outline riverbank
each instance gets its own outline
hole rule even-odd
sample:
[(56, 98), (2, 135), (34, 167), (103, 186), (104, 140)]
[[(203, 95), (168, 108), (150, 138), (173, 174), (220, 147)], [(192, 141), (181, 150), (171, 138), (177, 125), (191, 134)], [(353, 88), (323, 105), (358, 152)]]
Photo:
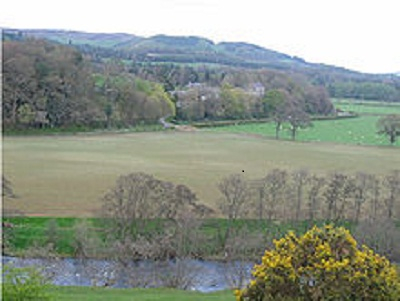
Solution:
[(211, 293), (206, 293), (194, 292), (163, 288), (157, 289), (114, 289), (104, 288), (82, 287), (57, 287), (52, 290), (52, 293), (57, 301), (68, 301), (72, 300), (87, 301), (106, 301), (110, 300), (117, 301), (129, 301), (133, 300), (150, 301), (185, 301), (189, 300), (194, 301), (219, 301), (234, 300), (233, 293), (229, 290)]
[[(77, 256), (77, 241), (82, 231), (82, 222), (86, 223), (85, 231), (101, 243), (99, 248), (90, 254), (85, 254), (86, 257), (102, 259), (107, 258), (109, 254), (102, 246), (102, 242), (105, 242), (106, 229), (100, 218), (91, 218), (87, 219), (67, 217), (32, 217), (23, 216), (19, 217), (4, 217), (2, 221), (12, 227), (4, 228), (5, 240), (6, 245), (5, 254), (17, 257), (48, 257), (68, 258)], [(265, 249), (274, 239), (278, 239), (290, 230), (301, 234), (315, 224), (322, 225), (327, 221), (307, 222), (309, 221), (292, 222), (288, 221), (284, 222), (260, 220), (242, 219), (236, 220), (230, 224), (227, 219), (203, 219), (200, 226), (196, 230), (197, 235), (202, 238), (202, 242), (189, 247), (194, 258), (208, 260), (216, 260), (221, 261), (225, 259), (224, 244), (224, 237), (230, 227), (231, 233), (246, 233), (250, 235), (257, 235), (263, 238), (259, 243), (259, 254), (251, 253), (254, 257), (249, 260), (258, 260)], [(150, 237), (156, 233), (158, 221), (151, 221), (148, 228), (155, 233), (146, 233), (146, 237)], [(355, 226), (348, 222), (336, 223), (350, 229)], [(42, 253), (47, 250), (48, 254)]]

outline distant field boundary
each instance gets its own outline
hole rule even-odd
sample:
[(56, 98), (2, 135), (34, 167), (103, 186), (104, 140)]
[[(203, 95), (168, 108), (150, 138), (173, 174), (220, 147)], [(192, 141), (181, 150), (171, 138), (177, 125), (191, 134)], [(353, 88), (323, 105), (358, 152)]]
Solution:
[[(254, 119), (232, 120), (209, 121), (205, 122), (196, 122), (189, 124), (192, 126), (198, 128), (202, 128), (219, 127), (235, 125), (249, 124), (260, 123), (264, 123), (273, 122), (273, 119), (269, 118), (264, 118), (260, 119)], [(352, 112), (344, 112), (347, 113), (342, 115), (326, 116), (312, 116), (311, 119), (312, 121), (333, 120), (346, 119), (355, 118), (359, 117), (359, 114)]]
[(362, 106), (379, 107), (398, 107), (400, 106), (400, 102), (391, 102), (375, 101), (371, 100), (371, 101), (366, 100), (354, 99), (332, 99), (332, 103), (335, 104), (343, 104), (358, 105)]

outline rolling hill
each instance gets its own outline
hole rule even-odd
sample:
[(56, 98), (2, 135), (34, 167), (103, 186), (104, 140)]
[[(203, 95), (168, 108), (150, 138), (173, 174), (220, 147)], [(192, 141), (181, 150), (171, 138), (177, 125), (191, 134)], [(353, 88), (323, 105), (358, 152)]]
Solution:
[(139, 61), (189, 63), (212, 63), (238, 67), (261, 68), (269, 68), (285, 70), (307, 71), (312, 70), (324, 70), (328, 69), (337, 72), (343, 72), (355, 75), (360, 73), (339, 67), (320, 64), (310, 63), (300, 58), (292, 56), (252, 44), (241, 42), (222, 42), (217, 44), (210, 40), (202, 37), (190, 36), (177, 36), (157, 35), (147, 38), (125, 33), (91, 33), (75, 31), (38, 29), (4, 29), (5, 36), (26, 37), (32, 36), (49, 40), (64, 44), (70, 44), (81, 48), (84, 44), (86, 50), (91, 47), (104, 48), (117, 51), (121, 56), (121, 53), (125, 54), (126, 58), (134, 58)]
[(215, 43), (208, 38), (193, 36), (179, 36), (157, 35), (149, 37), (142, 37), (125, 33), (92, 33), (75, 31), (39, 29), (3, 29), (3, 39), (20, 40), (29, 37), (34, 37), (48, 40), (77, 47), (80, 51), (89, 55), (99, 62), (105, 59), (115, 58), (136, 63), (154, 64), (161, 63), (211, 65), (217, 67), (225, 66), (237, 68), (259, 69), (263, 68), (278, 70), (285, 72), (305, 75), (312, 84), (324, 86), (328, 90), (331, 97), (340, 98), (354, 98), (372, 100), (392, 101), (396, 102), (400, 101), (400, 77), (396, 74), (369, 74), (321, 63), (310, 63), (301, 58), (282, 53), (253, 44), (242, 42), (225, 42)]

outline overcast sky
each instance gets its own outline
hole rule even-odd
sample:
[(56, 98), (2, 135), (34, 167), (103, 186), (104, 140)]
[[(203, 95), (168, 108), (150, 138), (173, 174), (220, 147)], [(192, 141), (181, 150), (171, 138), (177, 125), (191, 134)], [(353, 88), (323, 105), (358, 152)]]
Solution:
[(399, 28), (400, 2), (393, 0), (260, 0), (187, 0), (93, 1), (77, 0), (59, 1), (29, 0), (25, 1), (15, 0), (2, 0), (0, 12), (0, 26), (16, 28), (38, 28), (76, 30), (92, 32), (125, 32), (147, 37), (156, 34), (181, 35), (194, 35), (209, 38), (215, 42), (226, 41), (240, 41), (252, 43), (274, 50), (301, 57), (308, 61), (331, 64), (365, 72), (378, 73), (400, 72), (400, 49)]

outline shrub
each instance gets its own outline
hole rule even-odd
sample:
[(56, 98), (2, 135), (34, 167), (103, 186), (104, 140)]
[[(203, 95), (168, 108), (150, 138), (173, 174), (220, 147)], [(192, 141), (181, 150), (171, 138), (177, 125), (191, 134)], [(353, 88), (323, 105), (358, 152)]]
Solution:
[(52, 300), (52, 297), (48, 291), (51, 285), (48, 278), (42, 275), (38, 269), (32, 267), (20, 268), (12, 267), (8, 265), (3, 267), (2, 300), (13, 301), (31, 300), (34, 301), (43, 301)]
[(355, 237), (359, 243), (367, 245), (376, 252), (384, 256), (390, 260), (396, 262), (400, 262), (400, 229), (396, 225), (394, 221), (389, 219), (375, 219), (373, 220), (365, 220), (360, 222), (355, 229), (353, 233)]
[(386, 258), (375, 253), (366, 246), (358, 248), (355, 240), (346, 229), (327, 225), (321, 228), (315, 226), (301, 237), (297, 237), (293, 232), (289, 232), (286, 236), (279, 240), (274, 241), (275, 249), (267, 250), (262, 258), (262, 262), (254, 267), (253, 278), (245, 289), (235, 291), (236, 301), (281, 300), (285, 298), (293, 298), (289, 300), (397, 300), (400, 295), (399, 280), (396, 269)]

